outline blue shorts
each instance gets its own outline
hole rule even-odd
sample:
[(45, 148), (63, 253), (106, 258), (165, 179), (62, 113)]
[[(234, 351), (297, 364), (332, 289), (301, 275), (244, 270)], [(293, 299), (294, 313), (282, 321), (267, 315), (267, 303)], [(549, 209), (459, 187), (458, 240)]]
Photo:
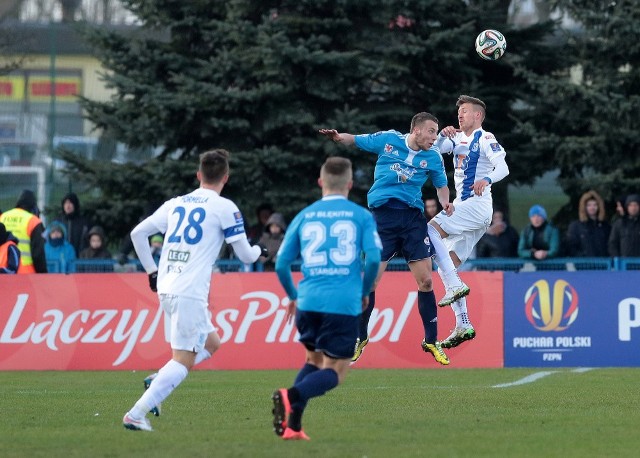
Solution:
[(428, 234), (427, 221), (422, 211), (412, 207), (398, 208), (401, 206), (395, 203), (390, 205), (386, 204), (380, 207), (371, 209), (373, 215), (376, 222), (378, 231), (383, 247), (381, 258), (382, 262), (387, 262), (397, 255), (402, 255), (407, 262), (430, 258), (434, 253)]
[(310, 351), (320, 351), (331, 358), (340, 359), (349, 359), (353, 357), (356, 343), (359, 333), (360, 315), (353, 316), (349, 315), (297, 310), (296, 315), (296, 325), (300, 335), (299, 341)]

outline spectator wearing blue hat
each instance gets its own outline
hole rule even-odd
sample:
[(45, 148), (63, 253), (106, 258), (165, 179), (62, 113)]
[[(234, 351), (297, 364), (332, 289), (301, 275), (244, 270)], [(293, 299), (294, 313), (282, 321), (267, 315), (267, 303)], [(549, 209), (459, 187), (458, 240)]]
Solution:
[(545, 208), (537, 204), (531, 207), (529, 211), (530, 224), (521, 231), (518, 247), (518, 254), (520, 258), (528, 259), (541, 260), (558, 256), (560, 247), (560, 237), (559, 230), (550, 224), (547, 220), (547, 214)]

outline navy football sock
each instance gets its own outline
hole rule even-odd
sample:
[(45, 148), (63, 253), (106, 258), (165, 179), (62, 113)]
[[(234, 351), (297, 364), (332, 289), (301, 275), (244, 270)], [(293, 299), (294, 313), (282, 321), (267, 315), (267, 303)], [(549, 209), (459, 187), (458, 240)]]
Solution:
[(314, 397), (321, 396), (338, 385), (338, 376), (334, 369), (321, 369), (308, 375), (299, 383), (294, 386), (300, 396), (300, 400), (305, 402)]
[(424, 292), (418, 291), (418, 307), (420, 315), (422, 319), (425, 335), (425, 342), (433, 344), (437, 339), (437, 309), (434, 291)]
[(320, 369), (318, 367), (314, 365), (309, 363), (305, 363), (298, 373), (294, 381), (294, 385), (295, 385), (303, 380), (307, 375), (316, 371)]
[(301, 421), (304, 410), (309, 399), (320, 396), (324, 394), (338, 385), (339, 381), (337, 373), (332, 369), (321, 369), (308, 374), (304, 379), (288, 390), (288, 394), (292, 410), (286, 425), (295, 431), (301, 431)]
[(359, 333), (359, 337), (360, 341), (365, 340), (368, 336), (368, 324), (373, 310), (375, 305), (375, 291), (372, 291), (369, 295), (369, 303), (367, 308), (362, 313), (360, 323)]

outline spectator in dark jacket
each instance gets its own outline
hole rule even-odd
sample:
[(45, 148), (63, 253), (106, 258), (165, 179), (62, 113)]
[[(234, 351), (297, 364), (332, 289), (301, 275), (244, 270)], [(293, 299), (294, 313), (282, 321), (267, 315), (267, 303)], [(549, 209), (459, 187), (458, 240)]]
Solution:
[(557, 257), (560, 249), (560, 237), (558, 229), (551, 225), (547, 220), (547, 214), (545, 209), (540, 205), (535, 205), (530, 208), (529, 213), (530, 224), (521, 231), (518, 247), (518, 254), (520, 258), (528, 259), (541, 260)]
[(57, 220), (61, 222), (65, 225), (67, 239), (73, 247), (77, 256), (88, 244), (87, 235), (91, 225), (89, 221), (81, 212), (79, 199), (75, 193), (71, 192), (64, 196), (61, 203), (62, 207), (62, 213), (58, 216)]
[(267, 248), (268, 253), (269, 253), (267, 257), (261, 256), (259, 258), (259, 262), (263, 263), (264, 271), (274, 271), (277, 253), (284, 238), (286, 227), (284, 216), (280, 213), (272, 213), (267, 221), (265, 231), (259, 241), (260, 244)]
[(579, 204), (579, 219), (570, 223), (568, 228), (566, 241), (567, 245), (568, 255), (576, 257), (608, 257), (608, 242), (611, 231), (611, 227), (605, 217), (604, 201), (596, 191), (590, 190), (582, 195)]
[(476, 247), (476, 254), (477, 258), (496, 257), (500, 258), (513, 257), (517, 257), (518, 253), (518, 248), (519, 236), (517, 232), (508, 222), (501, 210), (495, 209), (493, 213), (492, 221), (491, 225), (479, 241)]
[(609, 241), (609, 254), (613, 257), (640, 257), (640, 195), (636, 194), (632, 194), (627, 197), (625, 202), (626, 216), (619, 219), (613, 224)]
[(88, 232), (89, 242), (89, 246), (81, 251), (79, 258), (82, 259), (112, 259), (112, 256), (110, 252), (106, 247), (106, 240), (104, 230), (99, 226), (95, 226)]
[(262, 203), (257, 207), (255, 211), (257, 222), (246, 230), (247, 237), (250, 243), (257, 243), (262, 236), (266, 232), (267, 222), (271, 216), (274, 212), (272, 205), (268, 203)]

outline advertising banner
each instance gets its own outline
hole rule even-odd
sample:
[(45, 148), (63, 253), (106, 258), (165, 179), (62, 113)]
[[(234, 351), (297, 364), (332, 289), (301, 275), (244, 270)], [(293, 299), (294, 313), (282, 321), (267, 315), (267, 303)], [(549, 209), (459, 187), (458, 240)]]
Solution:
[[(0, 370), (152, 370), (163, 366), (171, 355), (168, 334), (168, 323), (158, 305), (157, 295), (149, 290), (147, 277), (144, 273), (64, 275), (60, 274), (0, 276)], [(212, 358), (197, 367), (207, 369), (289, 369), (301, 367), (305, 351), (298, 341), (294, 325), (285, 321), (287, 299), (274, 273), (215, 273), (212, 279), (210, 306), (213, 321), (222, 340), (222, 347)], [(414, 279), (409, 272), (387, 272), (378, 288), (376, 306), (371, 321), (370, 343), (355, 367), (396, 368), (442, 367), (430, 355), (423, 352), (420, 345), (424, 333), (417, 308), (417, 293)], [(503, 363), (502, 296), (502, 273), (464, 273), (462, 277), (471, 288), (468, 309), (478, 334), (475, 340), (448, 351), (452, 367), (501, 367)], [(454, 314), (449, 308), (439, 309), (439, 338), (444, 340), (454, 325)], [(437, 300), (443, 295), (443, 288), (437, 274), (434, 279)], [(339, 294), (338, 290), (326, 294)]]
[(505, 367), (640, 366), (640, 275), (636, 272), (556, 272), (504, 273), (505, 297)]

